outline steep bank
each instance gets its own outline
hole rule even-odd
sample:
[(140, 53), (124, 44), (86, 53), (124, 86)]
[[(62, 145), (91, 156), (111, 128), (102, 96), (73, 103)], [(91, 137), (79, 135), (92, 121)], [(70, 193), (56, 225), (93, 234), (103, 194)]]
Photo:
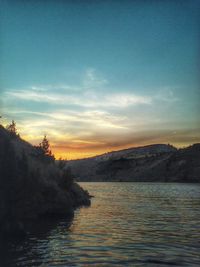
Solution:
[(195, 144), (187, 148), (181, 149), (177, 149), (169, 145), (159, 144), (157, 145), (152, 145), (143, 147), (126, 149), (126, 150), (117, 151), (91, 158), (79, 160), (75, 160), (67, 162), (67, 166), (70, 166), (73, 172), (79, 181), (125, 181), (148, 182), (200, 182), (200, 144)]
[(42, 218), (56, 218), (68, 216), (73, 216), (74, 209), (82, 205), (90, 205), (90, 199), (89, 194), (74, 182), (70, 174), (65, 170), (60, 169), (56, 164), (53, 157), (49, 157), (41, 153), (39, 149), (22, 140), (19, 136), (12, 134), (1, 126), (0, 127), (0, 235), (9, 235), (24, 234), (28, 229), (29, 224)]

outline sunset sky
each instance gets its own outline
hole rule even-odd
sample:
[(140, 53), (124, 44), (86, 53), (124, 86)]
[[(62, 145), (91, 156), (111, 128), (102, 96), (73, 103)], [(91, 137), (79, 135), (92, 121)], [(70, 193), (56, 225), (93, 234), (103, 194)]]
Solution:
[(166, 1), (125, 1), (94, 1), (60, 1), (39, 1), (1, 0), (0, 33), (1, 38), (0, 51), (0, 114), (4, 118), (0, 121), (6, 126), (13, 118), (16, 122), (21, 137), (33, 144), (38, 144), (46, 133), (51, 144), (53, 152), (57, 158), (61, 156), (68, 159), (81, 158), (129, 147), (158, 143), (170, 143), (179, 147), (186, 146), (193, 143), (200, 142), (200, 92), (199, 88), (200, 30), (200, 1)]

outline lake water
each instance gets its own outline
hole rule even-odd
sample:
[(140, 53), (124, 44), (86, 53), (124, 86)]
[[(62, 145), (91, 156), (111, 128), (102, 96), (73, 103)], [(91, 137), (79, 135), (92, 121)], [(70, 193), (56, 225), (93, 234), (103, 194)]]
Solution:
[(1, 251), (1, 257), (0, 266), (4, 267), (9, 266), (127, 266), (200, 266), (200, 184), (173, 184), (151, 183), (79, 183), (86, 189), (96, 197), (92, 199), (92, 205), (88, 208), (82, 208), (76, 211), (73, 221), (64, 221), (54, 224), (39, 225), (36, 233), (29, 236), (24, 241), (7, 244)]

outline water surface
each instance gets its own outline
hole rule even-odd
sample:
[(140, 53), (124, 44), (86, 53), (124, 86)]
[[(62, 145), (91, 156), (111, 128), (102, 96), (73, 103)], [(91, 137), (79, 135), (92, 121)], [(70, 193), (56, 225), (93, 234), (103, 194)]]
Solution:
[(54, 225), (51, 224), (38, 226), (40, 230), (25, 239), (27, 240), (6, 245), (2, 251), (0, 266), (118, 266), (200, 266), (200, 185), (196, 184), (174, 184), (152, 183), (79, 183), (86, 189), (96, 197), (92, 199), (92, 205), (88, 208), (82, 208), (76, 211), (73, 221), (63, 221)]

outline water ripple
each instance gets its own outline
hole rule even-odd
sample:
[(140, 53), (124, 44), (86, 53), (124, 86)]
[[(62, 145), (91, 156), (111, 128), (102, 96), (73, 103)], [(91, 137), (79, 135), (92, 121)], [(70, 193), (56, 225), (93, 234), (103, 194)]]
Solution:
[(25, 241), (12, 244), (6, 249), (0, 262), (0, 266), (117, 266), (200, 266), (200, 260), (199, 252), (200, 244), (200, 186), (196, 184), (180, 184), (122, 183), (82, 183), (82, 186), (88, 190), (95, 197), (92, 201), (91, 207), (77, 210), (73, 222), (61, 222), (54, 226), (44, 233), (43, 231), (30, 235)]

